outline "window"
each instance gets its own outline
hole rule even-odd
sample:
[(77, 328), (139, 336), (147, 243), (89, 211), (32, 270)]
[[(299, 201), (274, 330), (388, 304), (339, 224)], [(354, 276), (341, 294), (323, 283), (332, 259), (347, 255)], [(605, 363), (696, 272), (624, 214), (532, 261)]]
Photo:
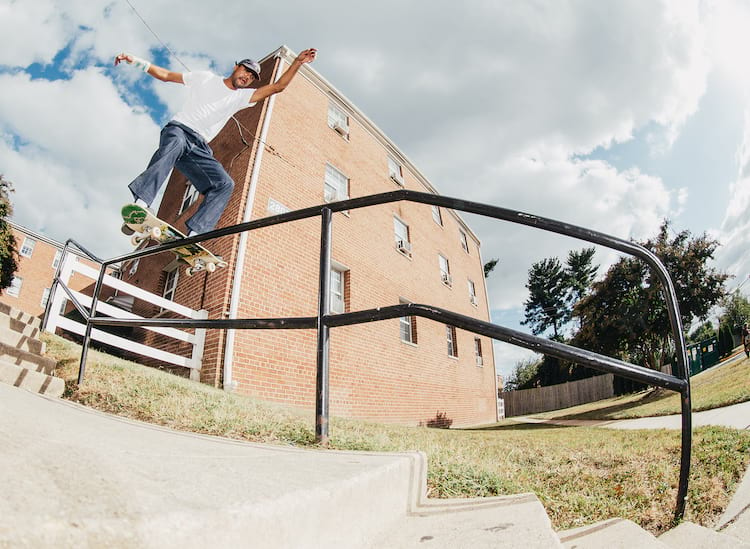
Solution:
[(8, 296), (19, 297), (21, 290), (23, 279), (19, 277), (13, 277), (11, 284), (6, 291)]
[(331, 313), (345, 313), (345, 286), (346, 272), (335, 268), (332, 268), (330, 276), (330, 303), (329, 305)]
[(188, 181), (186, 185), (186, 189), (178, 215), (182, 213), (188, 209), (198, 198), (200, 194), (196, 188)]
[(478, 303), (476, 295), (476, 290), (474, 282), (472, 280), (468, 279), (468, 288), (471, 305), (478, 306)]
[(458, 354), (456, 334), (456, 328), (452, 326), (446, 326), (446, 330), (447, 344), (448, 355), (451, 357), (457, 358)]
[(62, 252), (58, 250), (55, 254), (52, 264), (52, 269), (57, 269), (60, 263)]
[(474, 338), (474, 345), (475, 353), (476, 365), (480, 367), (483, 366), (483, 360), (481, 340), (480, 338)]
[(50, 293), (50, 288), (45, 288), (43, 291), (42, 298), (40, 303), (41, 307), (46, 308)]
[(338, 133), (341, 137), (348, 140), (349, 136), (349, 120), (347, 115), (339, 106), (332, 102), (329, 102), (328, 115), (328, 126)]
[(130, 267), (128, 272), (130, 276), (134, 275), (137, 271), (139, 264), (140, 258), (137, 258), (131, 262)]
[(409, 229), (408, 225), (395, 216), (394, 218), (394, 232), (396, 248), (405, 255), (411, 258), (411, 245), (409, 237)]
[(441, 279), (444, 284), (448, 286), (452, 286), (452, 279), (450, 274), (449, 263), (448, 259), (439, 253), (439, 266), (441, 275)]
[(36, 242), (33, 238), (25, 237), (23, 244), (21, 247), (19, 252), (21, 256), (31, 258), (33, 253)]
[(438, 206), (432, 205), (431, 207), (432, 211), (432, 215), (433, 219), (438, 225), (443, 226), (442, 218), (440, 209)]
[(164, 288), (163, 297), (168, 300), (173, 301), (175, 296), (179, 271), (180, 269), (176, 268), (172, 270), (167, 272), (166, 275)]
[(390, 157), (388, 157), (388, 164), (389, 178), (393, 181), (400, 186), (404, 186), (402, 167), (397, 161)]
[(330, 202), (347, 199), (349, 196), (349, 179), (343, 174), (329, 164), (327, 164), (326, 168), (324, 184), (324, 198), (325, 202)]
[(467, 237), (466, 233), (462, 230), (459, 229), (459, 236), (462, 248), (463, 248), (466, 253), (469, 253), (469, 249)]
[[(416, 316), (405, 316), (399, 318), (400, 324), (400, 338), (402, 342), (408, 343), (416, 345), (417, 343), (417, 335)], [(408, 304), (409, 302), (404, 300), (400, 300), (400, 304)]]

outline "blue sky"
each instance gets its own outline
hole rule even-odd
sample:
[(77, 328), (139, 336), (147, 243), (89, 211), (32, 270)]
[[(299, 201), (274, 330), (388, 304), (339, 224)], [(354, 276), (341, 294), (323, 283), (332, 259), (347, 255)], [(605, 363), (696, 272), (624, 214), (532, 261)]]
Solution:
[[(390, 137), (442, 193), (551, 217), (625, 238), (645, 239), (655, 234), (662, 219), (671, 218), (675, 230), (706, 231), (722, 243), (714, 265), (736, 277), (732, 287), (748, 277), (750, 262), (746, 250), (750, 242), (750, 82), (745, 57), (750, 48), (750, 6), (742, 0), (601, 0), (514, 2), (471, 2), (461, 5), (443, 0), (352, 5), (339, 0), (315, 4), (298, 1), (224, 3), (219, 10), (212, 3), (184, 0), (177, 11), (169, 0), (130, 0), (158, 36), (189, 68), (227, 72), (237, 58), (260, 58), (284, 44), (296, 51), (315, 46), (320, 52), (313, 68), (340, 90)], [(0, 173), (16, 184), (14, 221), (58, 240), (74, 238), (109, 258), (130, 249), (115, 218), (119, 206), (130, 198), (125, 185), (142, 170), (156, 145), (160, 126), (182, 105), (182, 87), (157, 82), (132, 69), (111, 65), (115, 54), (126, 50), (179, 71), (184, 69), (145, 26), (125, 1), (0, 0)], [(471, 217), (470, 224), (481, 239), (484, 260), (498, 256), (500, 263), (487, 282), (493, 321), (519, 329), (527, 272), (532, 263), (551, 256), (563, 257), (587, 244)], [(504, 375), (529, 353), (504, 345), (496, 345), (496, 362)], [(617, 256), (599, 249), (595, 259), (606, 267)]]

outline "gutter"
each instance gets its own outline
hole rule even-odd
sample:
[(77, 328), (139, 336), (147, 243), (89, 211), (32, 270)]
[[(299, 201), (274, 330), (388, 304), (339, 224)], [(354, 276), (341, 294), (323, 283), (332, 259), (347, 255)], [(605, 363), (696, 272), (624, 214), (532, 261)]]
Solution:
[[(257, 152), (250, 179), (250, 188), (242, 223), (251, 221), (263, 154), (276, 96), (274, 93), (269, 99), (259, 139)], [(241, 233), (239, 246), (232, 287), (228, 317), (232, 319), (236, 318), (239, 305), (248, 237), (248, 231)], [(230, 392), (236, 389), (237, 383), (232, 377), (233, 357), (235, 341), (235, 330), (231, 329), (227, 331), (224, 355), (223, 380), (222, 386), (224, 390)], [(286, 47), (282, 46), (273, 55), (279, 58), (279, 62), (274, 79), (274, 83), (280, 78), (285, 57), (288, 51)]]

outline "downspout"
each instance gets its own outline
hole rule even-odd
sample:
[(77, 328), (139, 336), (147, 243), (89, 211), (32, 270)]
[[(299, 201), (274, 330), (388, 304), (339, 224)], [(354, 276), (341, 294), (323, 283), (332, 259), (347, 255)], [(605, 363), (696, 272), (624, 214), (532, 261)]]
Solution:
[[(242, 222), (249, 222), (251, 219), (263, 155), (272, 113), (275, 102), (275, 95), (271, 95), (265, 115), (258, 144), (258, 148), (253, 167), (250, 180), (250, 187)], [(241, 233), (233, 280), (228, 317), (232, 319), (236, 318), (239, 305), (248, 237), (248, 231)], [(223, 379), (223, 390), (232, 392), (238, 384), (232, 378), (233, 355), (235, 340), (235, 330), (229, 329), (227, 333), (224, 356)], [(274, 83), (278, 80), (282, 73), (283, 58), (286, 48), (282, 47), (277, 53), (279, 61), (274, 78)]]

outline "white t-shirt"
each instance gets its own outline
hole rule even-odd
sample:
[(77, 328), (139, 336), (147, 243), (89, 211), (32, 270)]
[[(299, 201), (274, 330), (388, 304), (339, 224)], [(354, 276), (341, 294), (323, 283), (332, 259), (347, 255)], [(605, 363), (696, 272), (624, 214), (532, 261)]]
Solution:
[(223, 78), (208, 71), (197, 71), (183, 73), (183, 81), (188, 90), (188, 97), (182, 109), (174, 115), (172, 119), (191, 128), (201, 135), (207, 142), (215, 137), (233, 114), (242, 109), (256, 104), (248, 102), (256, 89), (251, 88), (232, 90), (225, 85)]

